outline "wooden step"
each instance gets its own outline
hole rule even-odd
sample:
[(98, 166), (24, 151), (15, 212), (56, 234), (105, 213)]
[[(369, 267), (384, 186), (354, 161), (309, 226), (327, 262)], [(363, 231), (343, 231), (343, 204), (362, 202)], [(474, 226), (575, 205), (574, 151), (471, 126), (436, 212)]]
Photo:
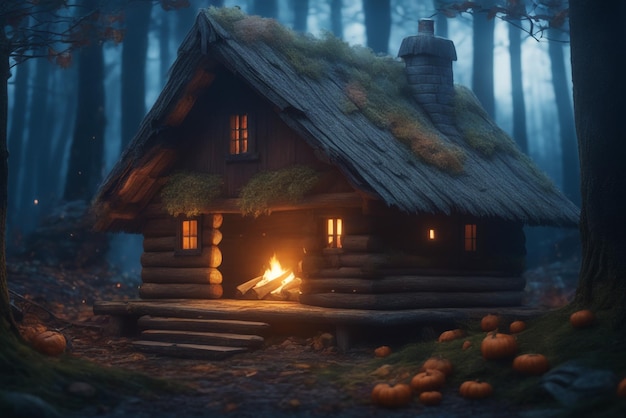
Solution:
[(173, 330), (203, 332), (218, 332), (265, 335), (269, 330), (269, 324), (262, 322), (235, 320), (203, 319), (178, 318), (174, 317), (157, 317), (145, 315), (139, 318), (138, 323), (139, 328), (144, 330), (147, 329)]
[(230, 347), (206, 345), (194, 344), (182, 344), (154, 341), (147, 341), (139, 340), (132, 343), (134, 347), (143, 351), (168, 356), (175, 357), (201, 359), (214, 360), (220, 360), (235, 354), (242, 353), (249, 351), (245, 348), (241, 347)]
[(257, 348), (263, 344), (264, 340), (262, 336), (240, 334), (224, 333), (202, 332), (175, 330), (145, 330), (141, 332), (141, 338), (145, 340), (167, 342), (182, 344), (215, 345), (222, 346)]

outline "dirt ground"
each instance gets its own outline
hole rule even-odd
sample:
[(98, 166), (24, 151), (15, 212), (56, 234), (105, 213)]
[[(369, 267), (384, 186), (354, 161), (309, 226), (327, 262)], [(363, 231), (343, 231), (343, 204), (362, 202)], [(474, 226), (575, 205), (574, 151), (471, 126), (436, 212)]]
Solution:
[(137, 351), (131, 346), (129, 339), (109, 336), (104, 332), (109, 318), (105, 316), (94, 316), (91, 307), (94, 300), (117, 300), (137, 297), (135, 282), (105, 268), (87, 270), (65, 270), (32, 262), (9, 262), (9, 285), (13, 302), (23, 313), (22, 326), (38, 322), (62, 332), (69, 342), (68, 355), (84, 358), (105, 366), (121, 368), (180, 383), (190, 388), (188, 392), (159, 396), (145, 396), (140, 392), (119, 394), (122, 400), (113, 406), (95, 396), (89, 408), (76, 412), (64, 412), (67, 417), (201, 417), (224, 416), (242, 417), (321, 416), (360, 417), (369, 416), (420, 417), (521, 417), (548, 416), (548, 411), (534, 411), (499, 400), (468, 401), (459, 396), (455, 387), (443, 390), (444, 400), (438, 407), (425, 407), (416, 401), (406, 408), (391, 410), (375, 407), (369, 399), (373, 384), (341, 384), (327, 376), (340, 370), (363, 367), (373, 359), (373, 347), (362, 344), (343, 354), (332, 345), (325, 347), (318, 335), (270, 337), (259, 350), (218, 361), (194, 360), (162, 357)]

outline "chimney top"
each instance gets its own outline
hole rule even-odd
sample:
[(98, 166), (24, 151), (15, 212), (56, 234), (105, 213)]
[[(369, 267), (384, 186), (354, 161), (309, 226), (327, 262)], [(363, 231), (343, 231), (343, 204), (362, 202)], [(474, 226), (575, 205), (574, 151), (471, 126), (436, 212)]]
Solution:
[(428, 19), (424, 18), (419, 20), (418, 25), (418, 32), (419, 34), (430, 35), (434, 35), (434, 20), (432, 19)]

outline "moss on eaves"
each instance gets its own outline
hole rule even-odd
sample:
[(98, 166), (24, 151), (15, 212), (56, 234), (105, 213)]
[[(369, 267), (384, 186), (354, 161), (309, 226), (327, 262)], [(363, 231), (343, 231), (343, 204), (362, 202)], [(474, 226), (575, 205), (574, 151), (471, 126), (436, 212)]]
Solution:
[(258, 216), (265, 213), (269, 213), (271, 205), (279, 203), (289, 203), (294, 204), (301, 200), (304, 195), (310, 191), (319, 179), (319, 175), (312, 168), (304, 166), (297, 165), (290, 167), (273, 171), (266, 171), (256, 174), (242, 189), (240, 193), (240, 207), (243, 213), (249, 215)]
[(161, 192), (161, 195), (164, 207), (170, 215), (175, 216), (181, 215), (190, 216), (197, 216), (203, 208), (207, 207), (213, 199), (217, 198), (221, 193), (222, 179), (220, 176), (203, 173), (184, 171), (178, 171), (169, 176)]

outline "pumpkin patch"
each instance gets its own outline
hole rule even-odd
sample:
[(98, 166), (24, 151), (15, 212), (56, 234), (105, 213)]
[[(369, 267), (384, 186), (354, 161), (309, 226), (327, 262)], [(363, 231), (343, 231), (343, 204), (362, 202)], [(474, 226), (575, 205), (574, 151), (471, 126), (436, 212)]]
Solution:
[(528, 375), (541, 375), (548, 371), (550, 367), (548, 360), (544, 355), (540, 354), (523, 354), (518, 356), (514, 359), (512, 367), (518, 372)]
[(517, 341), (514, 336), (493, 331), (484, 338), (481, 344), (481, 353), (486, 360), (497, 360), (512, 357), (517, 353), (518, 349)]
[(486, 314), (481, 320), (481, 329), (486, 332), (492, 331), (498, 329), (500, 324), (500, 317), (499, 315), (491, 314)]
[(426, 391), (428, 392), (423, 392), (419, 394), (418, 398), (420, 402), (424, 405), (431, 406), (439, 405), (443, 398), (441, 392), (437, 391)]
[(453, 368), (452, 363), (447, 359), (440, 357), (431, 357), (424, 362), (421, 369), (424, 371), (426, 370), (433, 369), (439, 370), (441, 372), (446, 376), (452, 375)]
[(410, 384), (411, 388), (415, 393), (419, 393), (431, 391), (439, 389), (443, 387), (445, 383), (446, 377), (444, 373), (436, 369), (427, 369), (426, 371), (416, 374), (411, 380)]
[(389, 408), (397, 408), (407, 406), (410, 402), (412, 398), (412, 393), (409, 385), (402, 383), (395, 384), (393, 386), (387, 383), (380, 383), (375, 385), (372, 391), (371, 396), (372, 402), (376, 405)]
[(482, 399), (491, 396), (493, 392), (493, 388), (492, 385), (483, 381), (473, 380), (471, 381), (466, 381), (461, 384), (459, 388), (459, 392), (462, 397), (469, 399)]

